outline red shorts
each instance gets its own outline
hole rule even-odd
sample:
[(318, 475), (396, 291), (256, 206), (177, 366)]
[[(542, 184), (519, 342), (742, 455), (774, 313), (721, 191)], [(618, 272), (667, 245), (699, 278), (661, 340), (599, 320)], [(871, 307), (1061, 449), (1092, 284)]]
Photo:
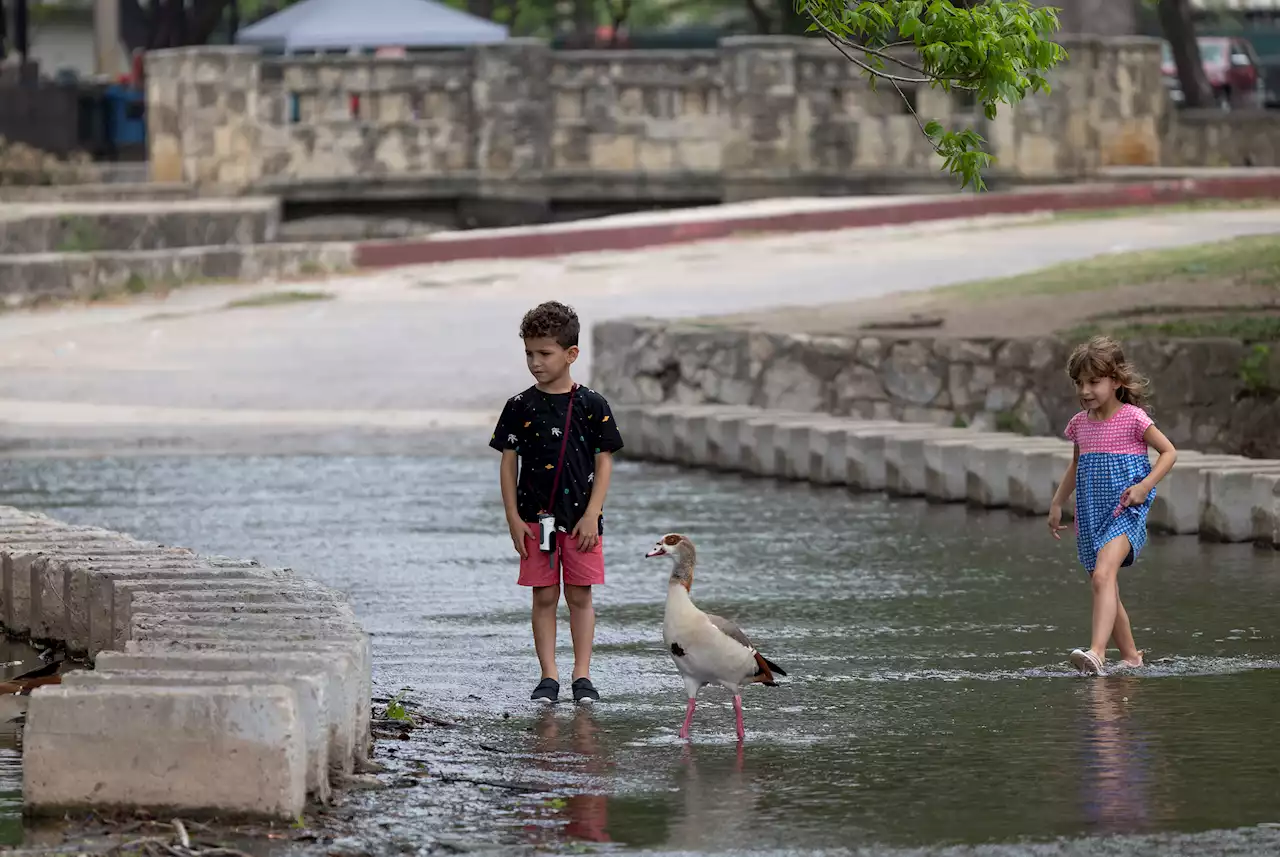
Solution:
[(591, 551), (578, 551), (576, 540), (568, 533), (556, 532), (556, 549), (550, 553), (544, 553), (539, 548), (537, 523), (525, 523), (528, 530), (525, 540), (528, 558), (521, 558), (518, 585), (536, 587), (556, 585), (561, 582), (560, 568), (563, 568), (563, 582), (570, 585), (587, 586), (603, 584), (605, 580), (602, 538)]

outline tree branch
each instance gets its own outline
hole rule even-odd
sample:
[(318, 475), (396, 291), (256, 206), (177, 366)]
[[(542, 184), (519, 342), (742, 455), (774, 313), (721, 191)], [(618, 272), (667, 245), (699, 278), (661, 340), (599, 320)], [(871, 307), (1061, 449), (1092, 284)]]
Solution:
[[(916, 84), (946, 80), (952, 87), (970, 90), (977, 90), (966, 82), (978, 78), (974, 76), (958, 77), (949, 77), (933, 74), (921, 67), (916, 66), (883, 51), (853, 42), (835, 33), (810, 13), (810, 17), (828, 41), (850, 61), (865, 71), (878, 77), (892, 82)], [(859, 60), (849, 54), (845, 47), (873, 56), (894, 62), (921, 75), (920, 79), (891, 74)]]

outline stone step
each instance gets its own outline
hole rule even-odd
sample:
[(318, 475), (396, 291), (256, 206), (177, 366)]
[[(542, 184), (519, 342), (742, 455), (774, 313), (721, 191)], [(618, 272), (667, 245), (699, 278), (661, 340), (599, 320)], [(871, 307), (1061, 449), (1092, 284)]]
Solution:
[(41, 816), (68, 810), (132, 808), (293, 820), (305, 809), (307, 797), (326, 802), (334, 785), (368, 759), (371, 731), (371, 639), (357, 621), (346, 596), (285, 569), (265, 568), (251, 561), (205, 556), (98, 528), (69, 526), (47, 517), (0, 506), (0, 615), (5, 631), (65, 645), (69, 652), (93, 655), (96, 669), (67, 675), (62, 685), (37, 688), (32, 694), (25, 727), (24, 802), (26, 811)]
[(118, 251), (170, 250), (183, 247), (241, 246), (276, 241), (281, 217), (281, 203), (273, 198), (252, 197), (246, 198), (128, 202), (59, 202), (0, 205), (0, 255)]
[(166, 250), (110, 251), (86, 253), (47, 253), (0, 256), (0, 301), (10, 309), (59, 300), (92, 300), (165, 291), (185, 284), (213, 281), (250, 282), (341, 273), (352, 269), (353, 245), (342, 243), (305, 243), (188, 247)]
[(0, 203), (50, 203), (161, 202), (196, 199), (200, 194), (194, 186), (181, 183), (151, 182), (143, 181), (104, 182), (84, 184), (30, 186), (0, 186)]
[[(626, 454), (632, 458), (843, 486), (862, 491), (883, 491), (902, 496), (921, 496), (936, 502), (964, 502), (984, 508), (1008, 508), (1024, 514), (1045, 515), (1074, 454), (1067, 440), (888, 420), (863, 420), (820, 413), (800, 413), (731, 405), (613, 404), (620, 425), (628, 426)], [(1280, 461), (1180, 450), (1177, 464), (1156, 491), (1149, 518), (1150, 528), (1175, 533), (1200, 533), (1204, 538), (1236, 542), (1253, 541), (1280, 547)], [(1063, 508), (1064, 519), (1072, 517), (1072, 503)]]
[(215, 807), (222, 813), (295, 819), (306, 806), (307, 760), (304, 725), (295, 694), (289, 687), (232, 685), (146, 687), (98, 683), (42, 687), (31, 693), (23, 739), (23, 795), (26, 813), (48, 815), (99, 807), (163, 807), (168, 811), (206, 814)]

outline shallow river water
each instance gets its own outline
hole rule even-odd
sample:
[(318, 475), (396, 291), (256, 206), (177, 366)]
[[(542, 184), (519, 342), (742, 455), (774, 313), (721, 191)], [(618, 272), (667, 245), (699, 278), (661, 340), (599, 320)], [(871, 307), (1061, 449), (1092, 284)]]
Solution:
[[(347, 592), (375, 641), (375, 687), (385, 695), (403, 688), (431, 714), (461, 726), (421, 730), (406, 741), (379, 744), (397, 786), (360, 798), (361, 847), (376, 851), (522, 845), (570, 852), (592, 847), (714, 853), (851, 849), (874, 853), (1280, 854), (1280, 636), (1280, 554), (1243, 546), (1210, 546), (1191, 538), (1153, 538), (1137, 567), (1122, 573), (1122, 593), (1150, 666), (1103, 679), (1078, 678), (1063, 662), (1069, 648), (1087, 643), (1090, 598), (1070, 540), (1055, 543), (1037, 518), (620, 462), (606, 517), (607, 584), (597, 591), (598, 628), (594, 679), (605, 699), (591, 712), (566, 703), (541, 713), (527, 700), (537, 675), (527, 624), (528, 594), (514, 585), (515, 565), (498, 498), (496, 458), (461, 440), (449, 456), (221, 456), (28, 459), (1, 461), (0, 502), (171, 543), (292, 567)], [(747, 740), (737, 747), (727, 696), (705, 688), (689, 744), (675, 736), (684, 710), (683, 688), (660, 641), (668, 562), (642, 556), (667, 531), (685, 532), (700, 550), (694, 600), (737, 621), (789, 675), (778, 688), (751, 687), (745, 692)], [(0, 745), (0, 815), (11, 811), (12, 770)], [(561, 670), (571, 668), (567, 622), (561, 621)]]

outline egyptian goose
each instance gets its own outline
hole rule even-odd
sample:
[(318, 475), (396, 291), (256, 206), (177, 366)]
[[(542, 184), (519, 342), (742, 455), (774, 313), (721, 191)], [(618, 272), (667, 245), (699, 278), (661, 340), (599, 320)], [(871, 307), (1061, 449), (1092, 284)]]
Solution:
[(688, 696), (686, 716), (679, 735), (683, 740), (688, 738), (698, 692), (702, 686), (716, 684), (732, 692), (738, 739), (745, 738), (741, 697), (741, 690), (745, 685), (756, 682), (775, 687), (774, 675), (785, 676), (786, 672), (760, 654), (743, 631), (731, 621), (702, 611), (692, 602), (690, 595), (697, 555), (693, 544), (685, 535), (666, 534), (645, 557), (670, 556), (675, 563), (669, 582), (664, 615), (664, 644), (683, 677)]

